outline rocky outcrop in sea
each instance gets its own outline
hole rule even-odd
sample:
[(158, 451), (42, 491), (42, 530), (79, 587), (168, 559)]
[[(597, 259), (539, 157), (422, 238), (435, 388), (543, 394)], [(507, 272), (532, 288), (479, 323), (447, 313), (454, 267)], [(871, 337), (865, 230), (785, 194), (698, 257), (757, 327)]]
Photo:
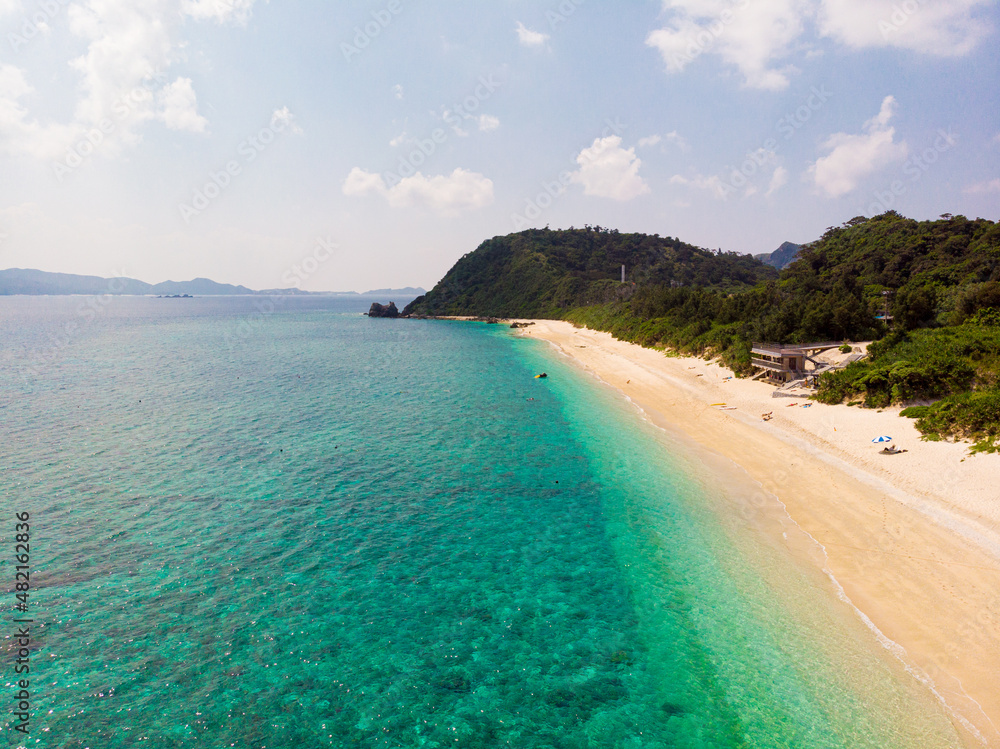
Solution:
[(394, 303), (390, 301), (388, 305), (384, 305), (377, 303), (372, 303), (371, 307), (368, 313), (368, 317), (395, 318), (399, 317), (399, 311)]

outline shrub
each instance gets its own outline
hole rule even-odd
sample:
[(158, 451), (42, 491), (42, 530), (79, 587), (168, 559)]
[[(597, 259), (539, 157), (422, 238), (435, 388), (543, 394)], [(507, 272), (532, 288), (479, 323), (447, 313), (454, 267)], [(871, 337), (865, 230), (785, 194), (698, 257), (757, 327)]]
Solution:
[(1000, 390), (993, 390), (961, 393), (944, 398), (931, 406), (906, 408), (900, 415), (916, 419), (916, 426), (927, 439), (940, 439), (944, 437), (971, 439), (974, 443), (973, 452), (1000, 452)]

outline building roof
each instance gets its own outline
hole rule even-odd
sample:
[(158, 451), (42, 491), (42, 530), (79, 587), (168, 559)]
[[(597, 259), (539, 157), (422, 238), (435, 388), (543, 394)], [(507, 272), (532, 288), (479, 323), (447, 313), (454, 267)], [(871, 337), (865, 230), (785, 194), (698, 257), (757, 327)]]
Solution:
[(779, 356), (804, 356), (810, 352), (827, 350), (841, 346), (842, 342), (829, 342), (822, 342), (784, 345), (784, 344), (763, 342), (759, 343), (753, 343), (752, 348), (752, 352), (766, 355)]

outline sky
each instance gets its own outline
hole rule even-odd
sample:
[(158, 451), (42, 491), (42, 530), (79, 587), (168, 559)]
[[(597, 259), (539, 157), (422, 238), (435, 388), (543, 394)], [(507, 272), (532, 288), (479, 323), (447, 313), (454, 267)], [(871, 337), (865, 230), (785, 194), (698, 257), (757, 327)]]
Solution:
[(455, 262), (487, 239), (532, 227), (599, 226), (674, 237), (705, 248), (756, 254), (817, 239), (830, 226), (891, 209), (920, 220), (947, 214), (1000, 219), (1000, 8), (992, 0), (476, 0), (0, 0), (0, 266), (158, 281), (205, 277), (258, 289), (294, 287), (317, 292), (434, 285)]

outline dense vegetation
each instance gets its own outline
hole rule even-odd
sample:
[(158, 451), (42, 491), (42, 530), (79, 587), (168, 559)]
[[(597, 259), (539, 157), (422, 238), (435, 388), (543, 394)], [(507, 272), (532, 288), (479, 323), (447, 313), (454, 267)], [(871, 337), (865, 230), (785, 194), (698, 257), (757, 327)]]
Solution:
[[(891, 213), (870, 220), (856, 219), (839, 229), (829, 230), (821, 241), (806, 248), (799, 258), (831, 276), (857, 277), (853, 286), (869, 309), (877, 309), (880, 296), (893, 318), (891, 333), (870, 346), (868, 359), (821, 377), (818, 399), (830, 403), (857, 399), (869, 407), (935, 401), (933, 405), (908, 407), (902, 414), (917, 419), (917, 427), (927, 438), (964, 438), (976, 441), (976, 450), (996, 450), (1000, 431), (1000, 294), (1000, 223), (946, 216), (939, 221), (915, 222)], [(813, 274), (800, 260), (787, 268), (788, 281), (808, 290)]]
[(919, 419), (916, 426), (929, 438), (951, 437), (973, 439), (978, 450), (996, 450), (996, 441), (1000, 434), (1000, 311), (987, 307), (961, 325), (893, 333), (869, 347), (869, 358), (823, 377), (818, 399), (828, 403), (839, 403), (845, 400), (869, 407), (881, 408), (894, 403), (933, 402), (933, 406), (915, 405), (903, 410), (902, 415)]
[(818, 299), (837, 304), (845, 294), (861, 303), (869, 313), (881, 310), (884, 299), (883, 292), (889, 292), (889, 310), (897, 325), (906, 330), (928, 325), (957, 325), (981, 307), (1000, 306), (1000, 225), (981, 219), (972, 221), (960, 216), (943, 218), (937, 221), (917, 222), (890, 212), (871, 219), (857, 218), (838, 228), (830, 228), (819, 241), (805, 247), (794, 262), (782, 273), (782, 284), (793, 294), (809, 302), (810, 312)]
[[(490, 240), (460, 260), (432, 291), (414, 301), (403, 313), (431, 315), (476, 315), (560, 318), (607, 331), (624, 340), (702, 355), (718, 355), (739, 374), (751, 373), (750, 346), (753, 341), (877, 340), (868, 360), (822, 377), (818, 398), (827, 402), (855, 401), (871, 407), (940, 399), (936, 404), (908, 409), (928, 435), (972, 437), (986, 450), (1000, 433), (999, 328), (1000, 290), (1000, 223), (947, 215), (936, 221), (917, 222), (891, 211), (871, 219), (859, 217), (826, 231), (820, 239), (799, 249), (797, 258), (779, 273), (750, 256), (701, 250), (674, 239), (609, 231), (598, 227), (566, 231), (533, 230)], [(620, 283), (621, 264), (627, 267), (627, 283)]]
[[(638, 234), (625, 234), (599, 227), (562, 231), (530, 230), (485, 241), (473, 252), (464, 256), (429, 293), (414, 300), (403, 312), (412, 315), (464, 315), (563, 318), (567, 309), (629, 298), (633, 290), (684, 285), (728, 291), (748, 288), (762, 280), (777, 278), (777, 271), (747, 256), (734, 253), (715, 253), (688, 245), (676, 239)], [(626, 285), (620, 282), (622, 265), (626, 265)]]

